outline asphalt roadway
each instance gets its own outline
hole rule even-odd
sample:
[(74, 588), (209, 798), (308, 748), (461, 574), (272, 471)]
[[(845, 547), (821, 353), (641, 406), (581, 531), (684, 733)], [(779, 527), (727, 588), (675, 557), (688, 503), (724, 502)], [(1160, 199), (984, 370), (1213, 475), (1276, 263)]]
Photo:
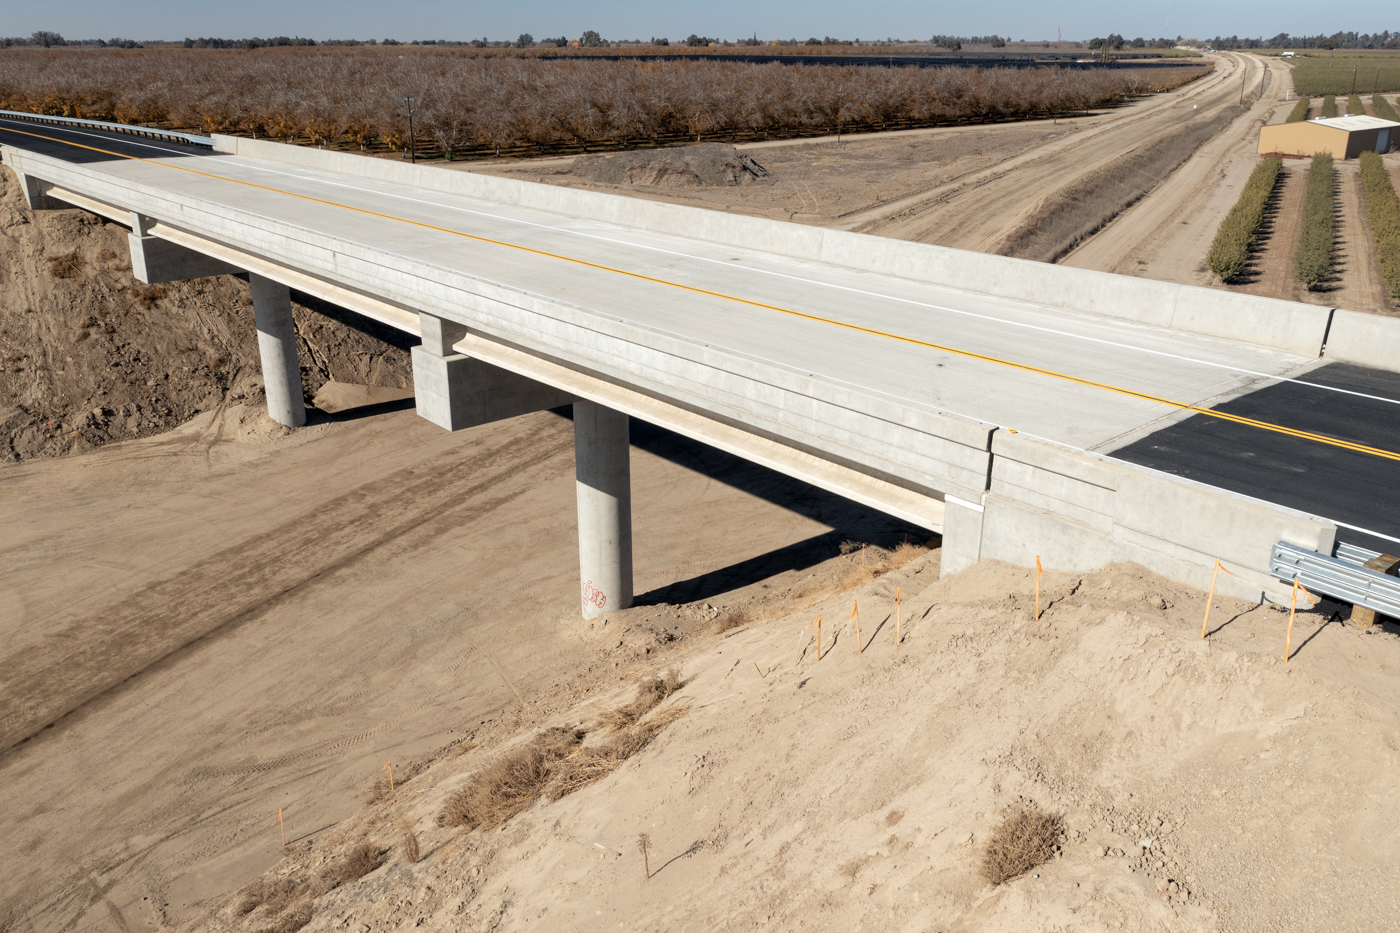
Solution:
[[(1112, 452), (1117, 458), (1329, 518), (1339, 523), (1338, 540), (1393, 554), (1400, 544), (1360, 530), (1367, 529), (1400, 539), (1400, 463), (1333, 446), (1297, 442), (1294, 438), (1203, 415), (1195, 415)], [(1216, 410), (1277, 423), (1390, 450), (1400, 450), (1400, 406), (1366, 397), (1324, 392), (1296, 383), (1270, 385), (1217, 405)], [(1400, 401), (1400, 374), (1337, 363), (1325, 365), (1301, 377), (1308, 382)]]
[[(1206, 416), (1178, 420), (1180, 408), (1157, 400), (1242, 413), (1272, 423), (1400, 452), (1400, 405), (1328, 390), (1362, 384), (1368, 394), (1400, 401), (1400, 375), (1332, 365), (1306, 374), (1316, 361), (1264, 348), (1083, 315), (749, 250), (253, 159), (219, 155), (191, 145), (0, 118), (1, 143), (386, 250), (692, 339), (715, 347), (774, 361), (934, 410), (950, 412), (1121, 458), (1400, 539), (1400, 512), (1394, 497), (1397, 461)], [(1375, 547), (1392, 542), (1348, 531), (1351, 540)], [(1304, 378), (1312, 385), (1277, 381), (1277, 377)], [(1167, 426), (1124, 447), (1159, 423)]]

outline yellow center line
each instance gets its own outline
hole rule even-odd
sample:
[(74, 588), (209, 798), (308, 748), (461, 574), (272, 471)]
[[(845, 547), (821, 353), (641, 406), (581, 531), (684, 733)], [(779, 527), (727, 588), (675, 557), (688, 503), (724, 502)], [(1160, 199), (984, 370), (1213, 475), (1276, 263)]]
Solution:
[(258, 184), (34, 133), (6, 128), (7, 131), (113, 156), (316, 203), (552, 259), (798, 318), (1052, 378), (1223, 420), (1378, 457), (1400, 461), (1400, 453), (1229, 413), (1023, 363), (931, 342), (891, 332), (667, 280), (543, 250), (473, 234), (277, 188)]

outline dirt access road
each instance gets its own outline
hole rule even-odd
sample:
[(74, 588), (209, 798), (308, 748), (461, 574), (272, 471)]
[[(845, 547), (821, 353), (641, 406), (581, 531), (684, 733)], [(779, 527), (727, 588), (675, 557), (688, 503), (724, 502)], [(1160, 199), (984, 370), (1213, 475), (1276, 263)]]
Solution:
[(450, 435), (417, 417), (410, 399), (328, 417), (292, 434), (240, 406), (206, 414), (173, 433), (105, 447), (91, 454), (0, 467), (0, 710), (5, 710), (0, 779), (13, 795), (0, 812), (0, 832), (14, 858), (0, 883), (0, 930), (147, 930), (181, 921), (193, 904), (242, 884), (281, 857), (276, 812), (283, 807), (288, 838), (312, 836), (357, 809), (356, 790), (378, 775), (495, 724), (517, 730), (641, 664), (708, 635), (713, 624), (705, 606), (839, 573), (838, 545), (846, 538), (894, 541), (910, 528), (757, 467), (643, 426), (634, 429), (633, 479), (638, 584), (643, 604), (592, 632), (579, 620), (572, 424), (548, 412)]
[[(1257, 163), (1258, 130), (1263, 124), (1281, 121), (1283, 113), (1290, 109), (1291, 71), (1278, 59), (1241, 56), (1260, 69), (1267, 69), (1267, 82), (1258, 101), (1221, 133), (1210, 140), (1164, 182), (1096, 234), (1059, 261), (1063, 265), (1195, 285), (1216, 284), (1204, 264), (1209, 245), (1221, 220), (1233, 205), (1239, 191)], [(1250, 91), (1259, 87), (1258, 72), (1251, 72)], [(1238, 93), (1239, 81), (1230, 86)]]
[(1185, 121), (1206, 118), (1238, 103), (1242, 85), (1248, 94), (1258, 88), (1268, 67), (1257, 57), (1229, 54), (1217, 56), (1217, 71), (1175, 92), (1148, 97), (1086, 121), (1073, 121), (1075, 131), (937, 189), (841, 219), (835, 227), (964, 249), (993, 252), (1001, 241), (1022, 226), (1051, 195)]
[(759, 161), (771, 176), (762, 184), (681, 189), (598, 183), (569, 174), (574, 159), (462, 164), (453, 168), (875, 234), (969, 249), (989, 250), (1023, 223), (1044, 199), (1148, 139), (1170, 130), (1184, 115), (1205, 116), (1237, 102), (1241, 80), (1253, 92), (1266, 68), (1256, 57), (1219, 55), (1215, 72), (1177, 90), (1138, 99), (1120, 107), (1077, 118), (937, 128), (821, 139), (744, 144), (736, 147)]

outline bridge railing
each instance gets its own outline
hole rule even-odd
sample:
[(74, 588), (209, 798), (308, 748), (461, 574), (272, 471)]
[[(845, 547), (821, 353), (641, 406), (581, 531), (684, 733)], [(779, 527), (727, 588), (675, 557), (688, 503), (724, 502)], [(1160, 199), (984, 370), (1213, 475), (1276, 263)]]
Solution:
[(0, 110), (0, 117), (4, 117), (38, 123), (61, 124), (83, 126), (110, 131), (161, 139), (212, 148), (215, 140), (210, 137), (148, 127), (69, 117)]

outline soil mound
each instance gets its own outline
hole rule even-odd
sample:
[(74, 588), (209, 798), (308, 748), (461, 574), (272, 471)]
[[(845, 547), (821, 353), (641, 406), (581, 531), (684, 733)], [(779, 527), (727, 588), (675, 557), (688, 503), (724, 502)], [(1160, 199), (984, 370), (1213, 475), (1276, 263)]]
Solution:
[[(248, 283), (231, 275), (146, 286), (132, 278), (126, 228), (79, 210), (28, 211), (12, 171), (0, 168), (0, 463), (88, 451), (108, 443), (162, 434), (202, 413), (241, 403), (254, 410), (263, 404), (261, 371)], [(306, 401), (329, 381), (405, 389), (412, 385), (407, 336), (294, 292), (294, 314)]]
[(595, 182), (667, 188), (728, 187), (749, 185), (769, 180), (769, 173), (763, 166), (731, 145), (719, 143), (706, 143), (683, 148), (633, 152), (607, 156), (585, 156), (575, 160), (570, 174)]

